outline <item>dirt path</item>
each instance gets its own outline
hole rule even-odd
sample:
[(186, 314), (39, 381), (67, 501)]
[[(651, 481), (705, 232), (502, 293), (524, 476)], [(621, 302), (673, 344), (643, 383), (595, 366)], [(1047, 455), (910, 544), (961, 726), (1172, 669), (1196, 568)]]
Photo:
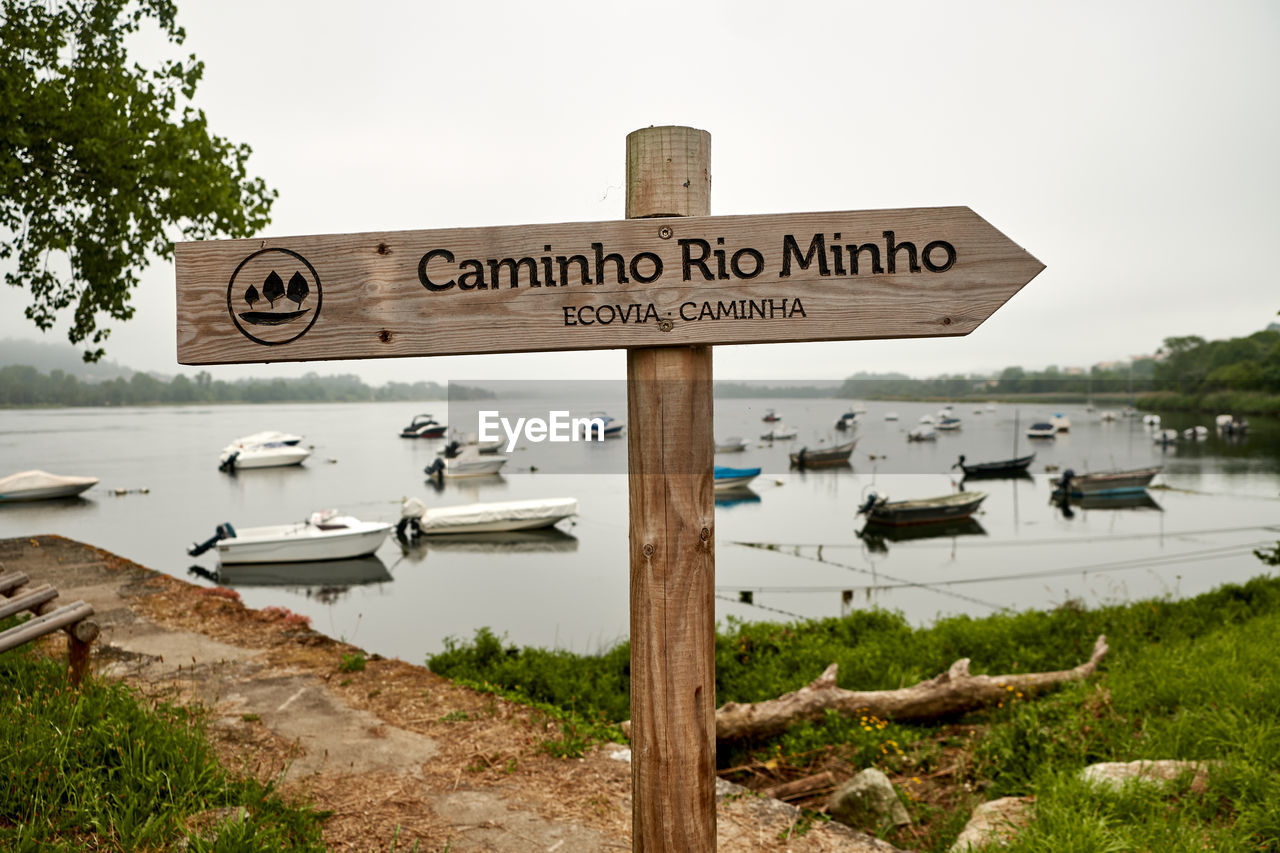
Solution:
[[(630, 768), (617, 749), (597, 749), (582, 759), (557, 759), (538, 750), (547, 724), (522, 706), (462, 688), (416, 665), (370, 656), (363, 671), (343, 672), (338, 664), (360, 650), (315, 632), (287, 611), (246, 609), (232, 593), (192, 585), (73, 540), (45, 536), (0, 540), (0, 565), (57, 587), (62, 603), (82, 598), (93, 605), (104, 632), (94, 648), (93, 669), (102, 676), (127, 680), (148, 694), (201, 702), (212, 711), (211, 734), (227, 766), (264, 779), (283, 777), (285, 791), (301, 793), (334, 815), (324, 823), (326, 841), (335, 850), (412, 849), (416, 841), (421, 851), (614, 851), (630, 849)], [(891, 851), (895, 848), (835, 824), (821, 824), (796, 837), (789, 832), (801, 816), (795, 808), (721, 783), (717, 819), (720, 851)]]

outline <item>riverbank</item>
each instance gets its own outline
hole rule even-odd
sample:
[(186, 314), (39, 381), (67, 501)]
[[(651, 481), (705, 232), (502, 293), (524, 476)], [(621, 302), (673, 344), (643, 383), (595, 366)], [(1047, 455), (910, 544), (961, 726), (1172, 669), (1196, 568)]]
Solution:
[[(95, 677), (125, 682), (147, 699), (202, 706), (208, 715), (208, 737), (226, 767), (269, 784), (329, 815), (321, 822), (325, 842), (330, 850), (514, 851), (554, 850), (590, 853), (630, 849), (630, 767), (611, 749), (593, 748), (578, 756), (563, 746), (564, 733), (551, 714), (456, 684), (409, 662), (381, 658), (311, 630), (304, 619), (279, 608), (248, 609), (227, 589), (198, 587), (73, 540), (43, 535), (0, 540), (0, 564), (58, 588), (64, 600), (84, 599), (93, 605), (103, 632), (93, 651)], [(808, 822), (797, 809), (724, 784), (718, 811), (719, 846), (724, 850), (854, 851), (891, 849), (838, 825), (818, 824), (796, 838), (794, 828)], [(56, 636), (45, 648), (50, 655), (63, 654)], [(86, 826), (76, 845), (101, 832)]]

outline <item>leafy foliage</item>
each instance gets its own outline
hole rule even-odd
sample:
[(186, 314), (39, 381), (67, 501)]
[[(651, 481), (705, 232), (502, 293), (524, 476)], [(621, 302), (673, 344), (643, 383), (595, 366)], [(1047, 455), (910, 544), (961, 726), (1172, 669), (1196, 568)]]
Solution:
[[(0, 258), (16, 260), (16, 270), (6, 271), (6, 283), (29, 290), (32, 300), (25, 315), (42, 330), (53, 328), (62, 310), (75, 306), (68, 336), (72, 343), (103, 344), (111, 330), (99, 324), (100, 315), (127, 321), (132, 315), (131, 296), (150, 254), (172, 256), (171, 228), (187, 239), (250, 235), (267, 223), (275, 192), (245, 172), (251, 149), (210, 133), (205, 114), (189, 105), (204, 68), (194, 55), (168, 60), (149, 70), (130, 62), (124, 42), (150, 21), (174, 45), (182, 45), (186, 33), (177, 25), (175, 0), (0, 0), (0, 209)], [(97, 361), (106, 351), (101, 346), (84, 351), (85, 361)]]

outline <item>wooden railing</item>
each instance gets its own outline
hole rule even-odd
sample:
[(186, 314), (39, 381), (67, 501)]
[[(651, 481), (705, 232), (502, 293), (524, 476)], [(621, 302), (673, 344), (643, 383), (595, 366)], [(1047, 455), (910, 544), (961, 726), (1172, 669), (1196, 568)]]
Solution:
[(68, 633), (68, 652), (70, 680), (77, 685), (88, 670), (90, 648), (100, 631), (98, 624), (90, 618), (94, 613), (93, 606), (82, 600), (59, 606), (54, 602), (59, 592), (49, 584), (29, 585), (29, 577), (21, 571), (6, 572), (0, 564), (0, 620), (28, 610), (35, 617), (0, 633), (0, 652), (12, 649), (57, 630), (62, 629)]

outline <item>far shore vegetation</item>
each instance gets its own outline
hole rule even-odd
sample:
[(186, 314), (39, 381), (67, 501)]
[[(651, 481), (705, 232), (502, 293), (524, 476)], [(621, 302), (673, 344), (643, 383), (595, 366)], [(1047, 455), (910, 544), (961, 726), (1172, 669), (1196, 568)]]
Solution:
[[(890, 373), (858, 373), (840, 381), (719, 381), (714, 385), (717, 398), (780, 398), (854, 400), (1025, 402), (1092, 404), (1100, 408), (1122, 408), (1129, 405), (1149, 411), (1180, 411), (1216, 414), (1280, 416), (1280, 330), (1271, 328), (1243, 337), (1213, 342), (1194, 336), (1168, 337), (1153, 356), (1095, 365), (1088, 369), (1049, 367), (1037, 371), (1011, 365), (994, 376), (950, 375), (921, 379)], [(113, 406), (245, 403), (423, 401), (494, 398), (481, 382), (471, 386), (423, 381), (370, 386), (354, 375), (321, 376), (312, 373), (300, 378), (217, 380), (207, 371), (161, 379), (141, 372), (107, 379), (84, 377), (58, 367), (46, 373), (30, 365), (13, 364), (0, 368), (0, 408), (55, 406)]]

